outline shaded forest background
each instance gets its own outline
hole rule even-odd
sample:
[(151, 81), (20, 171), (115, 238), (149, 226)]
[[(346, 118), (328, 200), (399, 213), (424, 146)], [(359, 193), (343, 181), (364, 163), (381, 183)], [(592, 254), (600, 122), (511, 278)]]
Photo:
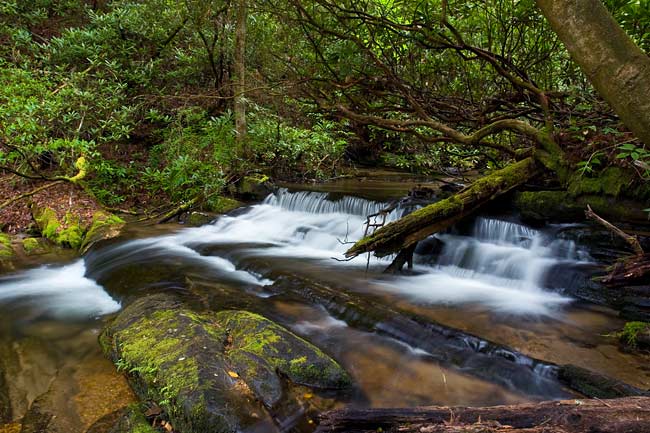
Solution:
[[(626, 191), (642, 201), (647, 199), (647, 180), (650, 175), (650, 149), (626, 129), (576, 65), (533, 0), (435, 1), (234, 0), (230, 1), (171, 0), (126, 1), (122, 0), (7, 0), (0, 5), (0, 163), (4, 184), (16, 191), (30, 191), (48, 182), (83, 179), (83, 189), (108, 209), (152, 208), (198, 202), (205, 209), (218, 211), (229, 186), (249, 175), (283, 180), (320, 181), (349, 174), (354, 166), (390, 167), (426, 174), (498, 169), (532, 154), (536, 139), (527, 127), (545, 131), (562, 153), (561, 161), (542, 164), (558, 175), (545, 181), (548, 188), (565, 188), (574, 194), (618, 195)], [(650, 1), (606, 0), (605, 5), (624, 30), (645, 53), (650, 52)], [(5, 232), (20, 229), (5, 223)]]

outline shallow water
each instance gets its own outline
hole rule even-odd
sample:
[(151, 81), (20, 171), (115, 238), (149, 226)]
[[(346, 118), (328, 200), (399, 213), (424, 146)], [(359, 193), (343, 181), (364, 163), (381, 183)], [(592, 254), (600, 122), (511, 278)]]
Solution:
[[(130, 238), (92, 251), (85, 258), (65, 265), (43, 266), (0, 278), (0, 331), (7, 348), (34, 334), (38, 341), (50, 341), (53, 349), (35, 346), (26, 358), (51, 360), (52, 368), (32, 369), (31, 379), (13, 385), (23, 389), (24, 406), (45, 390), (61, 367), (82, 362), (112, 368), (103, 362), (94, 340), (104, 317), (137, 296), (169, 290), (192, 302), (216, 306), (249, 308), (275, 319), (330, 353), (351, 373), (358, 387), (345, 404), (378, 407), (424, 405), (492, 405), (571, 396), (541, 370), (533, 372), (538, 378), (525, 387), (507, 381), (507, 373), (491, 372), (490, 357), (443, 362), (440, 357), (390, 337), (387, 333), (369, 332), (332, 316), (321, 306), (278, 293), (272, 283), (288, 272), (396, 307), (496, 343), (502, 344), (529, 356), (556, 363), (572, 363), (609, 374), (646, 389), (650, 386), (647, 358), (620, 352), (613, 339), (605, 335), (623, 325), (612, 311), (577, 302), (559, 288), (549, 289), (547, 282), (552, 272), (570, 273), (594, 261), (587, 247), (555, 236), (555, 228), (529, 228), (508, 217), (482, 217), (451, 232), (437, 235), (427, 243), (438, 248), (420, 248), (411, 275), (390, 276), (380, 273), (391, 261), (364, 257), (342, 262), (344, 250), (363, 235), (366, 216), (384, 209), (388, 204), (345, 195), (334, 200), (325, 193), (279, 191), (260, 204), (242, 209), (199, 228), (148, 228), (125, 235)], [(413, 209), (399, 205), (387, 217), (388, 222)]]

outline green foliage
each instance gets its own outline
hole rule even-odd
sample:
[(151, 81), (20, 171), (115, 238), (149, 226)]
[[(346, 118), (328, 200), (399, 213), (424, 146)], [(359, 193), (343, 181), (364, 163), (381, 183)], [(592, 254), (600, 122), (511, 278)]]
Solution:
[(342, 160), (347, 143), (347, 134), (342, 131), (342, 127), (339, 123), (328, 120), (320, 116), (311, 116), (311, 126), (307, 128), (289, 125), (277, 116), (272, 115), (268, 112), (259, 109), (250, 115), (247, 145), (256, 156), (256, 163), (260, 164), (266, 171), (285, 178), (322, 179), (335, 173), (336, 169)]
[(633, 348), (637, 348), (637, 341), (639, 334), (641, 334), (650, 331), (650, 324), (644, 322), (635, 321), (631, 322), (627, 322), (622, 330), (617, 333), (616, 336), (629, 347)]
[(647, 150), (644, 145), (636, 145), (632, 143), (626, 143), (618, 146), (619, 153), (615, 156), (619, 159), (629, 160), (637, 167), (641, 170), (645, 179), (650, 179), (650, 151)]
[(644, 51), (650, 52), (650, 0), (606, 0), (605, 4), (612, 12), (621, 26), (635, 41)]

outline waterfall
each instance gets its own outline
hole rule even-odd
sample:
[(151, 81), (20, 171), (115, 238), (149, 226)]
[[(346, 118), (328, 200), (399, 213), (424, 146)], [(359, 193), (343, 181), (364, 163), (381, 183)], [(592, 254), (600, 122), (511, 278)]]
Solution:
[[(445, 245), (433, 265), (422, 265), (416, 269), (421, 273), (412, 277), (402, 277), (381, 284), (388, 290), (405, 295), (419, 302), (452, 304), (469, 303), (481, 304), (499, 311), (521, 314), (551, 315), (559, 306), (568, 303), (571, 299), (545, 289), (544, 285), (548, 272), (559, 264), (571, 264), (589, 259), (587, 254), (576, 247), (573, 241), (552, 238), (542, 231), (509, 221), (480, 217), (475, 220), (473, 229), (469, 235), (449, 234), (438, 234), (434, 236)], [(421, 256), (419, 262), (427, 262)]]

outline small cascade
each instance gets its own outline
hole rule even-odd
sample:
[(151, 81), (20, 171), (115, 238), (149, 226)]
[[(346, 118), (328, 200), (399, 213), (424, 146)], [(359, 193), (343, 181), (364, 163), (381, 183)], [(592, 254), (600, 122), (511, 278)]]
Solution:
[[(269, 195), (263, 202), (263, 204), (281, 208), (286, 210), (316, 214), (323, 214), (334, 213), (347, 214), (362, 217), (380, 212), (387, 207), (386, 203), (372, 201), (350, 196), (344, 196), (337, 200), (330, 200), (327, 193), (304, 191), (291, 193), (286, 189), (282, 188), (275, 193)], [(394, 216), (399, 216), (399, 212), (393, 212)]]
[(420, 266), (421, 275), (399, 278), (395, 281), (384, 284), (390, 290), (405, 294), (420, 301), (435, 303), (470, 303), (481, 304), (500, 311), (521, 314), (552, 314), (557, 307), (570, 302), (568, 298), (544, 289), (544, 283), (550, 270), (563, 263), (568, 264), (589, 260), (588, 254), (578, 249), (573, 241), (553, 238), (540, 231), (509, 221), (479, 217), (475, 221), (472, 231), (467, 235), (446, 233), (435, 235), (445, 245), (433, 266)]

